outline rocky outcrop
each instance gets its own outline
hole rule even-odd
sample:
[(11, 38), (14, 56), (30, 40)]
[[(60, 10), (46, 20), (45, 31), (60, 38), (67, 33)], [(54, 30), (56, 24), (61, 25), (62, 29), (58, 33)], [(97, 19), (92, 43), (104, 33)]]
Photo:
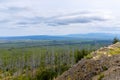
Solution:
[(55, 80), (120, 80), (120, 43), (116, 43), (116, 44), (108, 46), (109, 47), (104, 47), (96, 51), (91, 53), (91, 57), (92, 55), (91, 59), (87, 59), (87, 57), (85, 60), (85, 58), (80, 61), (75, 65), (69, 69), (69, 70), (65, 72)]

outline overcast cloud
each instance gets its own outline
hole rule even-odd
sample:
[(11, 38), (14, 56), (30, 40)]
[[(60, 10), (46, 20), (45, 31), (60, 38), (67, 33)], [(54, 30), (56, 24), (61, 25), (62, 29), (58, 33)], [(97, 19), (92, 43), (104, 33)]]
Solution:
[(119, 5), (120, 1), (118, 0), (115, 1), (113, 0), (71, 0), (0, 0), (0, 36), (11, 36), (30, 35), (59, 35), (74, 34), (87, 33), (102, 32), (109, 33), (120, 33), (119, 31), (120, 29), (120, 18), (119, 14), (120, 14), (119, 8), (120, 6)]

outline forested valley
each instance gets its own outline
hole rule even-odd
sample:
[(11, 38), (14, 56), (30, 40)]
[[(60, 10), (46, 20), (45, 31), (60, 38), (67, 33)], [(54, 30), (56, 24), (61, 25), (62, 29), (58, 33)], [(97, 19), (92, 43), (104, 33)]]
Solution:
[(1, 41), (0, 46), (0, 80), (53, 80), (58, 76), (62, 74), (63, 72), (67, 70), (80, 60), (83, 58), (91, 58), (90, 53), (101, 47), (106, 46), (112, 43), (110, 40), (79, 40), (63, 41), (65, 40), (59, 41), (52, 40), (50, 41), (43, 40), (41, 41), (37, 40), (35, 41)]

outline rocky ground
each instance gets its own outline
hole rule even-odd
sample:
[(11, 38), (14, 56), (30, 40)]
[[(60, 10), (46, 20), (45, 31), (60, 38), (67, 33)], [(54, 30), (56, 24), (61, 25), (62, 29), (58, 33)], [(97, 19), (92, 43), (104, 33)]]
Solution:
[(75, 65), (69, 69), (69, 70), (65, 72), (55, 80), (120, 80), (120, 43), (116, 43), (116, 44), (108, 46), (109, 47), (104, 47), (94, 52), (92, 52), (89, 56), (91, 57), (86, 57), (80, 61)]

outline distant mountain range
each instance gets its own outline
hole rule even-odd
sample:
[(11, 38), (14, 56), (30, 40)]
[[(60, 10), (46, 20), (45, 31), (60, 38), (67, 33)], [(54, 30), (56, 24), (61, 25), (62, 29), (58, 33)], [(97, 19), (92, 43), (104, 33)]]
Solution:
[(114, 37), (120, 38), (120, 34), (116, 34), (106, 33), (89, 33), (87, 34), (72, 34), (68, 35), (69, 37), (82, 38), (95, 39), (111, 39), (116, 38)]
[(102, 33), (90, 33), (86, 34), (72, 34), (68, 35), (54, 36), (44, 35), (40, 35), (26, 36), (21, 36), (7, 37), (0, 37), (0, 40), (63, 40), (76, 39), (114, 39), (112, 38), (116, 37), (120, 38), (120, 35), (118, 34), (103, 33)]
[(32, 36), (22, 36), (8, 37), (0, 37), (0, 39), (5, 40), (62, 40), (67, 39), (71, 39), (73, 38), (62, 36), (56, 36), (42, 35), (34, 35)]

